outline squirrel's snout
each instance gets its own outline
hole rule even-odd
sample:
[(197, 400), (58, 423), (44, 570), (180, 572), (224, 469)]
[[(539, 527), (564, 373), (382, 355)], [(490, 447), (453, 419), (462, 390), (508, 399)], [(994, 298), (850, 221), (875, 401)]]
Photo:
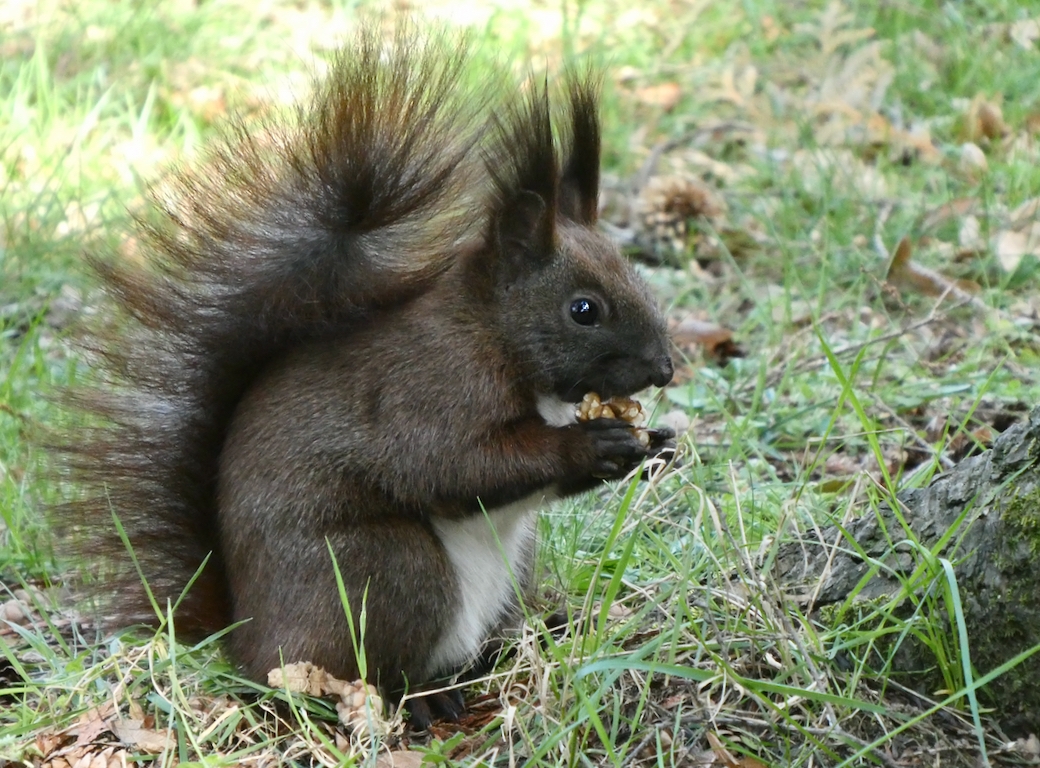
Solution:
[(673, 364), (670, 356), (666, 355), (652, 363), (654, 367), (650, 377), (652, 384), (658, 387), (662, 387), (666, 385), (671, 381), (674, 371)]

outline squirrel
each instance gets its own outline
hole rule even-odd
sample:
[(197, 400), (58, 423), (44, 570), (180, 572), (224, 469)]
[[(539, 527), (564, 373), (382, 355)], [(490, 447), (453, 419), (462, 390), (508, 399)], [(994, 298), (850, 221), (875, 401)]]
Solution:
[(674, 374), (665, 323), (648, 288), (611, 240), (597, 230), (600, 145), (594, 71), (567, 75), (562, 109), (554, 109), (546, 81), (503, 89), (471, 76), (466, 45), (412, 32), (387, 42), (370, 30), (333, 59), (327, 76), (290, 119), (233, 124), (195, 170), (180, 170), (151, 191), (152, 211), (137, 217), (132, 234), (143, 258), (90, 257), (111, 306), (85, 343), (98, 359), (101, 381), (69, 394), (71, 405), (89, 418), (62, 448), (77, 494), (55, 513), (71, 549), (96, 561), (93, 587), (112, 626), (158, 623), (170, 605), (178, 637), (205, 637), (234, 624), (225, 641), (231, 660), (261, 683), (281, 664), (307, 660), (346, 680), (359, 678), (358, 650), (337, 584), (338, 568), (359, 635), (370, 680), (389, 693), (415, 689), (464, 668), (517, 603), (516, 586), (530, 579), (537, 509), (551, 499), (580, 493), (626, 475), (667, 446), (668, 430), (654, 430), (648, 446), (619, 418), (576, 422), (574, 404), (592, 390), (607, 398), (667, 384)]

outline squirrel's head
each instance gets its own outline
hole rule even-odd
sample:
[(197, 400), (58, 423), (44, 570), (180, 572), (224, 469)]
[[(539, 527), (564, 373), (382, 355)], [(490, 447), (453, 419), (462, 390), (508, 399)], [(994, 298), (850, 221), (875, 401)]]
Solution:
[(631, 394), (650, 385), (663, 386), (671, 379), (673, 370), (665, 324), (645, 283), (620, 253), (616, 245), (597, 230), (600, 140), (594, 87), (587, 78), (570, 84), (570, 132), (565, 141), (565, 162), (558, 161), (546, 88), (534, 88), (522, 106), (500, 125), (500, 149), (487, 160), (497, 190), (488, 239), (493, 256), (485, 264), (496, 320), (507, 353), (527, 376), (533, 390), (575, 403), (592, 390), (606, 397)]

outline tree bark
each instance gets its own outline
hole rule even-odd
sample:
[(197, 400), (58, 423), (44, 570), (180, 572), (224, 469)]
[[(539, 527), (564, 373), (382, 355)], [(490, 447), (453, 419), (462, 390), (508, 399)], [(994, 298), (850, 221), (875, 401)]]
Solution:
[[(937, 644), (946, 648), (947, 667), (959, 672), (958, 628), (952, 617), (948, 582), (939, 563), (912, 544), (911, 540), (952, 563), (962, 607), (975, 680), (1040, 642), (1040, 411), (1037, 407), (1026, 420), (1000, 433), (989, 451), (965, 460), (923, 489), (906, 490), (898, 495), (899, 509), (912, 535), (906, 532), (892, 508), (883, 505), (843, 526), (834, 525), (780, 548), (772, 571), (785, 591), (800, 593), (811, 614), (830, 626), (871, 615), (875, 628), (886, 620), (875, 608), (897, 602), (897, 615), (916, 630), (904, 636), (889, 634), (871, 663), (889, 658), (897, 679), (929, 696), (951, 685), (939, 672)], [(1040, 652), (995, 679), (980, 692), (981, 703), (994, 707), (999, 721), (1011, 735), (1040, 731)], [(931, 626), (937, 632), (927, 642), (919, 636)], [(923, 576), (907, 586), (914, 571)]]

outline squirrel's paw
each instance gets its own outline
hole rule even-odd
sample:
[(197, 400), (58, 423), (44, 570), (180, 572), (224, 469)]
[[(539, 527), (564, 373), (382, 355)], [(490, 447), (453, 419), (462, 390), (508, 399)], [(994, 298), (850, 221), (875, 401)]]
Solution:
[(648, 455), (649, 441), (644, 443), (629, 422), (618, 419), (601, 418), (581, 423), (580, 426), (591, 444), (591, 460), (590, 474), (597, 479), (615, 479), (623, 477), (633, 469)]
[(649, 434), (650, 442), (647, 458), (641, 478), (645, 480), (653, 480), (660, 476), (669, 466), (681, 466), (682, 462), (677, 457), (677, 447), (674, 430), (667, 428), (646, 429)]
[(405, 703), (409, 716), (409, 725), (413, 730), (420, 731), (428, 729), (431, 724), (437, 721), (442, 720), (457, 722), (461, 719), (466, 709), (465, 701), (461, 690), (454, 688), (422, 694), (418, 694), (413, 698), (408, 698)]

